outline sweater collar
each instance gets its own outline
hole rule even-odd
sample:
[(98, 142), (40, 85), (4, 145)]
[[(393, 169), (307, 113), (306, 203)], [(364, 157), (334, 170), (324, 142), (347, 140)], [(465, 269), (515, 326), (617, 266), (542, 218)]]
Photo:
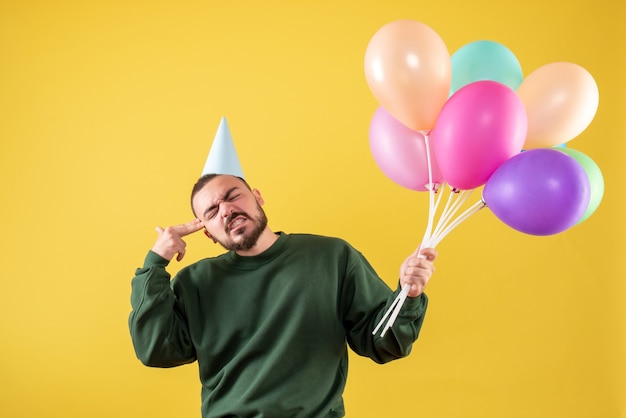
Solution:
[(283, 232), (277, 232), (278, 238), (266, 251), (254, 256), (243, 256), (239, 255), (234, 251), (230, 251), (225, 255), (228, 261), (238, 266), (246, 268), (254, 268), (272, 260), (278, 256), (286, 246), (289, 239), (289, 235)]

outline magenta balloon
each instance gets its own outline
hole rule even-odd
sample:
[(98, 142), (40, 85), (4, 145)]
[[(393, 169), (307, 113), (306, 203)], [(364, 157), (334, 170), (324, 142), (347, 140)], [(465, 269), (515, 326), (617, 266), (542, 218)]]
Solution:
[(442, 109), (432, 134), (432, 142), (442, 175), (450, 185), (458, 189), (467, 190), (482, 186), (500, 165), (521, 151), (525, 140), (527, 129), (527, 118), (523, 104), (514, 91), (503, 84), (492, 81), (477, 81), (464, 86), (451, 96)]
[(494, 214), (498, 218), (507, 225), (521, 232), (534, 235), (552, 235), (564, 231), (577, 223), (588, 207), (590, 196), (590, 184), (584, 168), (572, 157), (555, 149), (541, 148), (520, 153), (500, 166), (486, 183), (483, 192), (484, 201)]
[[(374, 114), (371, 122), (369, 131), (370, 149), (378, 166), (389, 179), (401, 186), (416, 191), (427, 191), (429, 181), (426, 146), (424, 137), (421, 133), (408, 128), (392, 116), (380, 106)], [(431, 147), (430, 146), (432, 178), (434, 183), (442, 184), (443, 180)]]

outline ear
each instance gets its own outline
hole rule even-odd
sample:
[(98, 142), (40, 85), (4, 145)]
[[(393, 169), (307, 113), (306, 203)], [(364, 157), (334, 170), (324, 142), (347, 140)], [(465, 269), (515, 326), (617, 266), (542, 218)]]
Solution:
[(260, 206), (264, 205), (264, 200), (259, 190), (257, 189), (253, 189), (252, 192), (257, 201)]
[(215, 243), (217, 243), (217, 242), (210, 234), (206, 228), (204, 230), (204, 234)]

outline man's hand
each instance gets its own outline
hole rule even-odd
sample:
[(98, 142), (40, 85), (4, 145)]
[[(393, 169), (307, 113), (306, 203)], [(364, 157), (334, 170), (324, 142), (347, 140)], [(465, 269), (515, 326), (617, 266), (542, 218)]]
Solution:
[(177, 255), (176, 260), (181, 261), (185, 254), (186, 243), (182, 238), (193, 233), (198, 231), (203, 228), (202, 222), (198, 219), (193, 220), (193, 221), (183, 224), (175, 226), (171, 226), (164, 229), (160, 227), (156, 227), (156, 230), (159, 235), (152, 249), (153, 252), (170, 261), (176, 253)]
[(432, 248), (425, 248), (417, 251), (410, 255), (403, 263), (400, 270), (400, 285), (402, 289), (406, 285), (410, 285), (410, 289), (408, 293), (408, 297), (417, 297), (423, 292), (426, 285), (430, 279), (435, 269), (433, 263), (437, 255), (437, 251)]

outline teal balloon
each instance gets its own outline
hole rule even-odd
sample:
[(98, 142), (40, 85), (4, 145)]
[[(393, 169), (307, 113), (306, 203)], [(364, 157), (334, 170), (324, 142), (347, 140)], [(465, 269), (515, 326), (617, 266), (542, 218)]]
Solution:
[(570, 148), (558, 148), (558, 150), (571, 156), (581, 165), (588, 177), (590, 185), (590, 199), (586, 210), (576, 225), (580, 224), (588, 218), (595, 212), (602, 200), (604, 193), (604, 179), (601, 171), (598, 165), (588, 156), (580, 151)]
[(463, 46), (454, 53), (451, 58), (452, 72), (450, 95), (454, 94), (458, 90), (466, 85), (477, 81), (488, 80), (498, 82), (503, 84), (516, 91), (523, 80), (523, 76), (521, 66), (515, 55), (506, 47), (496, 42), (487, 40), (481, 40), (472, 42)]

